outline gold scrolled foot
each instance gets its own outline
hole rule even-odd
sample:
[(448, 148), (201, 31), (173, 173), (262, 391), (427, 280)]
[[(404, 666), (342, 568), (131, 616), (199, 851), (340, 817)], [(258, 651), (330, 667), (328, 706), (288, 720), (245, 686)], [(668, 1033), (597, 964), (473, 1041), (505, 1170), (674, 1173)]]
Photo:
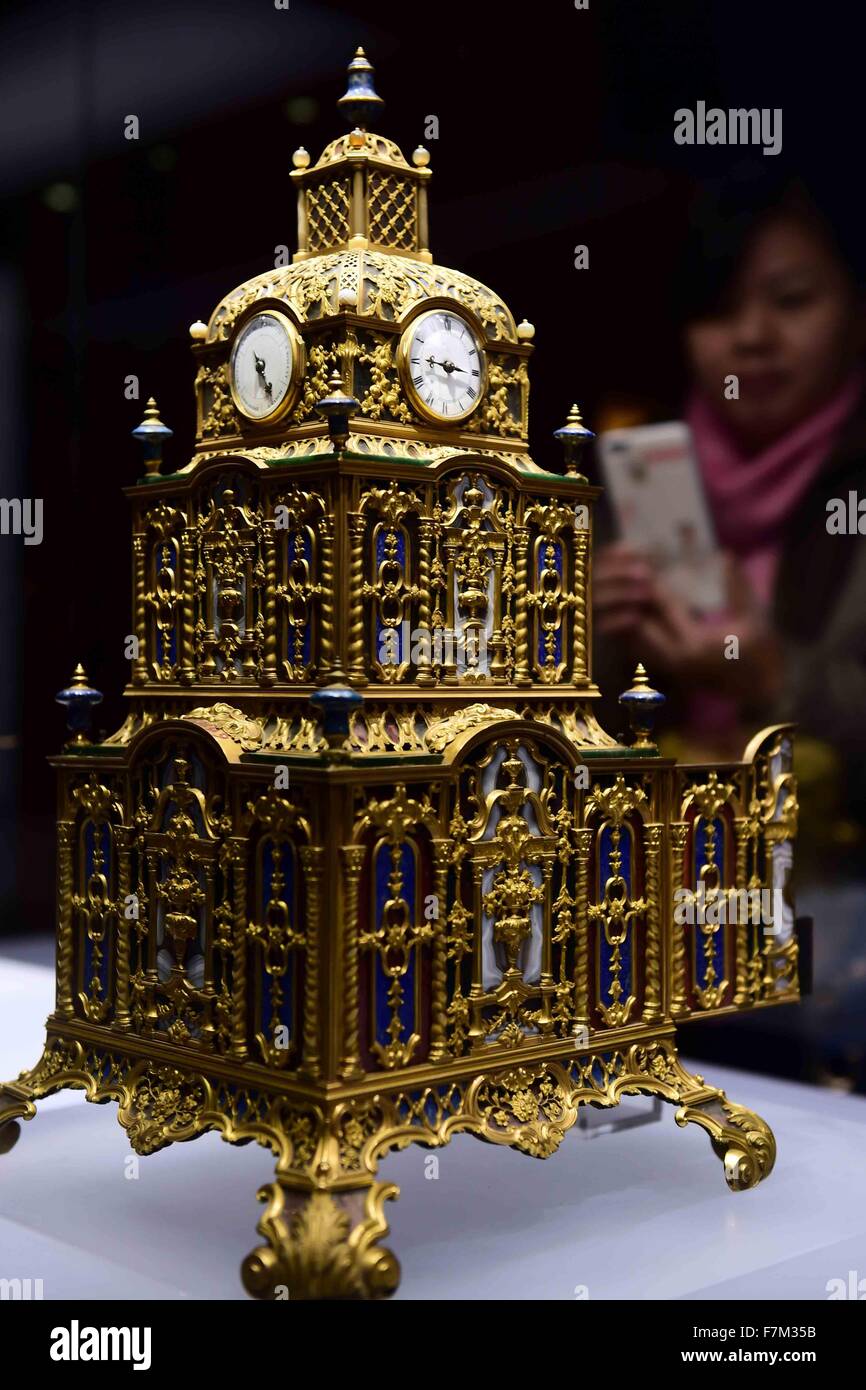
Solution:
[(250, 1295), (263, 1300), (372, 1299), (391, 1295), (399, 1285), (400, 1265), (392, 1252), (376, 1244), (389, 1230), (382, 1210), (385, 1201), (396, 1197), (400, 1191), (394, 1184), (374, 1183), (365, 1189), (337, 1192), (324, 1189), (305, 1191), (285, 1187), (279, 1180), (260, 1189), (258, 1199), (268, 1204), (257, 1228), (266, 1242), (248, 1254), (241, 1267), (242, 1282)]
[(700, 1077), (694, 1077), (695, 1088), (691, 1094), (681, 1095), (682, 1102), (675, 1115), (676, 1123), (682, 1127), (691, 1122), (699, 1125), (709, 1133), (713, 1150), (723, 1162), (725, 1178), (732, 1191), (741, 1191), (754, 1187), (771, 1173), (776, 1159), (776, 1142), (771, 1129), (763, 1119), (748, 1109), (729, 1100), (722, 1091), (704, 1086)]
[(13, 1082), (0, 1086), (0, 1155), (8, 1153), (14, 1146), (20, 1135), (19, 1119), (30, 1119), (36, 1114), (36, 1107), (25, 1090)]

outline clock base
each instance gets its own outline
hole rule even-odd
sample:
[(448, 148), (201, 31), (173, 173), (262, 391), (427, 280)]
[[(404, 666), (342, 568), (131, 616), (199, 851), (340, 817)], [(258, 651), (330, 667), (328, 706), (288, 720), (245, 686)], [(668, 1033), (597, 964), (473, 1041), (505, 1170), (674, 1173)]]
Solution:
[(615, 1107), (624, 1093), (653, 1095), (677, 1106), (676, 1124), (694, 1123), (705, 1129), (733, 1192), (753, 1187), (773, 1170), (776, 1148), (772, 1131), (762, 1119), (686, 1069), (678, 1057), (673, 1029), (634, 1030), (615, 1047), (519, 1058), (509, 1065), (480, 1069), (478, 1060), (428, 1085), (378, 1077), (375, 1093), (359, 1084), (343, 1086), (331, 1100), (304, 1096), (290, 1084), (257, 1090), (211, 1071), (167, 1063), (164, 1046), (133, 1050), (92, 1040), (93, 1029), (55, 1032), (51, 1020), (44, 1054), (35, 1067), (0, 1089), (0, 1153), (8, 1152), (18, 1137), (18, 1120), (33, 1118), (37, 1100), (65, 1088), (83, 1089), (89, 1102), (118, 1102), (118, 1117), (135, 1152), (144, 1155), (214, 1130), (231, 1143), (260, 1142), (277, 1157), (275, 1180), (258, 1191), (265, 1208), (257, 1228), (263, 1242), (244, 1259), (240, 1273), (247, 1292), (258, 1299), (367, 1299), (391, 1295), (399, 1285), (400, 1263), (380, 1242), (389, 1234), (384, 1203), (399, 1196), (399, 1187), (378, 1177), (379, 1163), (389, 1152), (414, 1143), (437, 1149), (462, 1131), (541, 1159), (552, 1155), (577, 1120), (580, 1106)]

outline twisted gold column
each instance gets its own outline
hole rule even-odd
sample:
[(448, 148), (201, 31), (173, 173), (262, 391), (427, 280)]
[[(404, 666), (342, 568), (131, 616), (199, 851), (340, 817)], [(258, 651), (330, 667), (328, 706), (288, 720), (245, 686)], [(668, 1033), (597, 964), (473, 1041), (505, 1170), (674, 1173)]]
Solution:
[[(337, 650), (335, 613), (334, 542), (334, 523), (332, 517), (324, 517), (319, 524), (319, 585), (320, 607), (319, 682), (324, 683), (343, 678), (342, 664)], [(350, 598), (352, 593), (350, 582)]]
[(57, 821), (58, 875), (56, 982), (56, 1012), (64, 1017), (73, 1017), (73, 933), (72, 916), (73, 870), (73, 846), (75, 834), (75, 824), (71, 821)]
[(130, 895), (131, 879), (131, 850), (133, 831), (127, 827), (115, 827), (115, 835), (118, 848), (118, 901), (116, 922), (115, 971), (115, 1011), (114, 1026), (120, 1029), (128, 1029), (130, 1025), (130, 920), (126, 915), (126, 899)]
[(248, 1051), (246, 1039), (247, 1007), (246, 991), (247, 985), (247, 889), (246, 840), (238, 837), (230, 839), (233, 878), (234, 916), (231, 1023), (231, 1055), (238, 1059), (246, 1058)]
[(591, 829), (576, 829), (575, 834), (577, 861), (575, 900), (575, 916), (576, 920), (574, 976), (575, 990), (575, 1025), (588, 1027), (590, 1020), (589, 989), (589, 930), (588, 907), (588, 865), (592, 845), (593, 833)]
[(364, 542), (366, 531), (366, 521), (363, 514), (349, 514), (350, 553), (348, 594), (351, 606), (348, 641), (348, 678), (353, 685), (367, 685), (364, 621)]
[(528, 686), (532, 684), (529, 668), (529, 631), (527, 594), (528, 590), (528, 557), (529, 537), (526, 528), (515, 528), (514, 544), (516, 577), (515, 584), (515, 643), (516, 649), (515, 682), (516, 686)]
[(589, 534), (588, 530), (574, 529), (574, 583), (572, 587), (574, 598), (574, 639), (573, 680), (577, 682), (584, 681), (588, 675), (587, 649), (588, 651), (586, 593)]
[(183, 531), (181, 543), (181, 582), (182, 586), (181, 607), (180, 682), (187, 685), (194, 683), (196, 674), (195, 663), (195, 636), (194, 609), (195, 587), (195, 535), (189, 528)]
[(689, 827), (684, 823), (672, 823), (670, 827), (671, 858), (672, 920), (672, 944), (671, 967), (672, 974), (671, 1010), (672, 1016), (687, 1013), (685, 928), (673, 918), (674, 907), (677, 901), (677, 892), (683, 887), (683, 858)]
[(431, 1020), (429, 1061), (440, 1060), (446, 1053), (447, 998), (446, 981), (447, 880), (449, 863), (450, 842), (446, 840), (434, 840), (433, 845), (436, 903), (437, 910), (433, 926), (431, 984)]
[(139, 653), (133, 664), (132, 682), (136, 685), (146, 684), (148, 671), (147, 658), (146, 576), (146, 535), (137, 533), (133, 538), (134, 576), (134, 627), (139, 645)]
[(427, 635), (416, 670), (416, 683), (421, 686), (435, 686), (435, 679), (432, 668), (432, 639), (430, 597), (430, 553), (433, 541), (433, 527), (430, 519), (422, 519), (419, 526), (418, 581), (418, 588), (420, 592), (418, 614), (418, 626), (421, 632)]
[(343, 1055), (340, 1067), (340, 1076), (346, 1080), (354, 1079), (362, 1075), (359, 1046), (360, 1009), (359, 1004), (359, 959), (358, 936), (359, 880), (366, 854), (364, 846), (345, 846), (340, 848), (343, 862), (344, 891), (343, 976), (343, 1004), (344, 1032)]
[(657, 1021), (662, 1016), (661, 999), (661, 967), (662, 949), (660, 925), (660, 862), (663, 828), (662, 824), (647, 824), (644, 828), (644, 840), (646, 860), (646, 888), (645, 895), (647, 902), (645, 948), (645, 991), (643, 1016), (646, 1021)]
[(300, 849), (299, 856), (304, 875), (306, 919), (305, 940), (305, 988), (303, 1034), (303, 1056), (302, 1073), (315, 1081), (320, 1076), (319, 1031), (320, 993), (319, 962), (321, 908), (321, 885), (324, 850), (319, 847), (305, 846)]
[[(735, 985), (734, 1004), (740, 1006), (750, 1004), (748, 976), (749, 958), (749, 932), (748, 913), (745, 920), (738, 920), (743, 914), (739, 913), (735, 935)], [(737, 817), (734, 821), (737, 860), (736, 881), (738, 887), (745, 887), (748, 883), (748, 858), (749, 824), (745, 817)]]
[(266, 603), (263, 662), (261, 680), (264, 685), (273, 685), (277, 682), (278, 636), (277, 567), (277, 542), (272, 522), (265, 527), (263, 541), (266, 577), (265, 594)]

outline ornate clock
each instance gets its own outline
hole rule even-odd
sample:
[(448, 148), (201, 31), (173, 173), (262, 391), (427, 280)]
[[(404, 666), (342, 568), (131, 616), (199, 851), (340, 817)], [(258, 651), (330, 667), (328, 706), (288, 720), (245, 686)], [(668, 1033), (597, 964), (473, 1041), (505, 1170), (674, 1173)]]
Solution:
[(682, 767), (658, 755), (651, 724), (661, 699), (641, 669), (621, 700), (633, 732), (620, 738), (600, 727), (589, 643), (591, 518), (598, 492), (579, 467), (588, 432), (575, 408), (558, 434), (566, 461), (532, 457), (526, 424), (533, 330), (481, 281), (435, 263), (429, 248), (427, 151), (411, 157), (369, 127), (381, 104), (360, 49), (342, 102), (351, 126), (315, 162), (297, 150), (298, 249), (293, 261), (232, 290), (192, 332), (199, 431), (193, 458), (160, 474), (166, 430), (152, 401), (135, 434), (145, 448), (144, 476), (131, 489), (135, 637), (124, 725), (100, 744), (89, 735), (89, 711), (99, 698), (81, 670), (57, 698), (69, 709), (70, 741), (53, 761), (58, 777), (57, 996), (41, 1061), (0, 1090), (0, 1149), (44, 1095), (71, 1085), (95, 1101), (116, 1100), (132, 1146), (146, 1154), (214, 1129), (230, 1142), (268, 1145), (278, 1165), (242, 1280), (256, 1297), (363, 1297), (392, 1292), (399, 1280), (383, 1207), (398, 1191), (379, 1171), (389, 1151), (413, 1141), (436, 1148), (461, 1131), (544, 1158), (558, 1148), (584, 1104), (614, 1106), (625, 1092), (659, 1095), (708, 1132), (731, 1189), (751, 1187), (771, 1171), (776, 1147), (768, 1124), (686, 1069), (676, 1051), (677, 1024), (798, 998), (798, 937), (786, 890), (775, 921), (743, 911), (744, 898), (787, 886), (797, 809), (789, 727), (764, 729), (735, 765)]

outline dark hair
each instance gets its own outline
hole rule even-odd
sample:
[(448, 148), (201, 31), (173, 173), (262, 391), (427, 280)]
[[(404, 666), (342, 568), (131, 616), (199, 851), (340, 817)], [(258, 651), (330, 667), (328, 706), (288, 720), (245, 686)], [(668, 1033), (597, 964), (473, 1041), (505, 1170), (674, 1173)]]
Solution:
[(701, 186), (694, 195), (689, 212), (687, 237), (674, 275), (673, 298), (674, 311), (681, 325), (718, 311), (752, 240), (760, 229), (780, 217), (793, 218), (808, 226), (827, 246), (842, 265), (857, 290), (865, 283), (854, 240), (848, 247), (801, 177), (788, 172), (768, 170), (765, 163), (739, 166), (721, 181)]

